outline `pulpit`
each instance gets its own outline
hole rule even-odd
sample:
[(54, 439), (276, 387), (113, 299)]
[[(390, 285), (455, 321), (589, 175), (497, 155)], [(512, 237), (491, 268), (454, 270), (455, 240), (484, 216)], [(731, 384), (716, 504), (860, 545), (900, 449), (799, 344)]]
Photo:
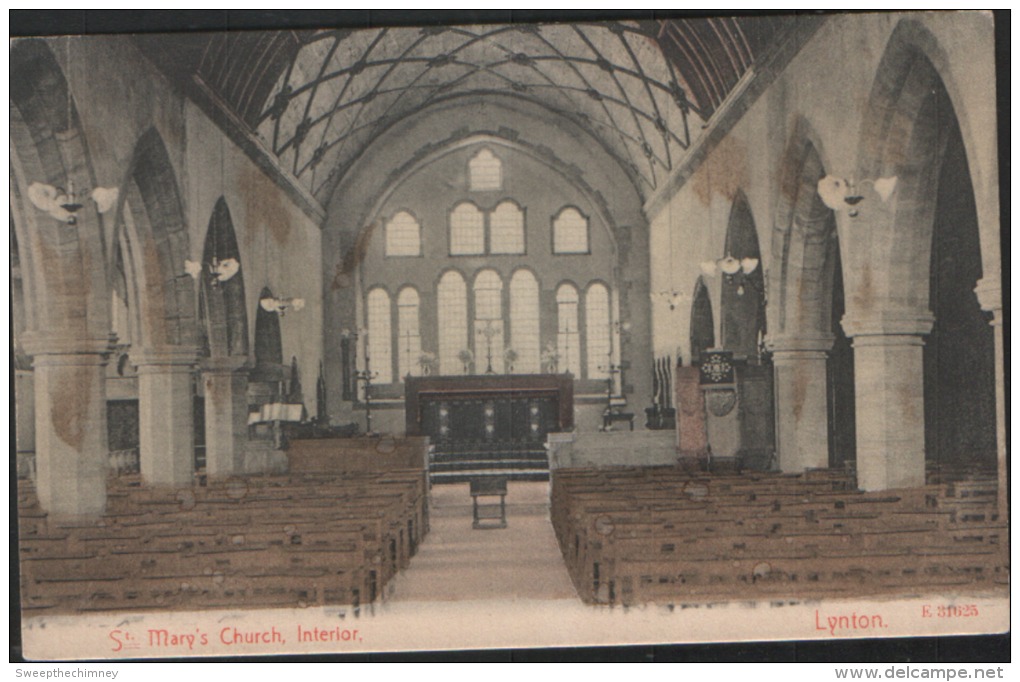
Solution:
[(678, 452), (681, 461), (696, 461), (703, 466), (714, 460), (716, 464), (730, 463), (739, 468), (766, 469), (773, 464), (774, 442), (772, 376), (771, 365), (753, 365), (733, 358), (732, 352), (711, 350), (704, 353), (698, 367), (678, 367), (676, 379)]

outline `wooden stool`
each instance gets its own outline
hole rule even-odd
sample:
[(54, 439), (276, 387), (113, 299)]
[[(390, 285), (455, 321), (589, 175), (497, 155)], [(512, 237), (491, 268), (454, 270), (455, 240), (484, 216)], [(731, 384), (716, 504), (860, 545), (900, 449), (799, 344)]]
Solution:
[[(470, 483), (470, 492), (473, 502), (473, 529), (507, 528), (505, 504), (505, 498), (507, 491), (507, 481), (506, 477), (486, 476), (488, 477), (471, 478)], [(499, 503), (492, 502), (479, 504), (479, 498), (492, 497), (499, 496)], [(482, 523), (486, 521), (491, 523)]]

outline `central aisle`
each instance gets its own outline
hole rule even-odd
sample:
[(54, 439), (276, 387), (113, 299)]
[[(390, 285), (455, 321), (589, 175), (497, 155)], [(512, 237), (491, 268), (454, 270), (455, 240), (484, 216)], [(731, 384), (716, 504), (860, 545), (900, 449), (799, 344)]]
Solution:
[(430, 530), (409, 568), (395, 578), (387, 603), (443, 600), (522, 600), (577, 599), (576, 594), (563, 561), (549, 517), (549, 482), (508, 482), (507, 511), (507, 529), (472, 529), (472, 501), (467, 483), (437, 485), (432, 488), (430, 500)]

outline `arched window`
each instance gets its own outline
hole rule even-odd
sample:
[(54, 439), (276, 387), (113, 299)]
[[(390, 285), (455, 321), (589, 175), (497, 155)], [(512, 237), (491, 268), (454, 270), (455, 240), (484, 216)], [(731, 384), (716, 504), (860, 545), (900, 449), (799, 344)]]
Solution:
[(421, 256), (421, 232), (420, 225), (413, 215), (405, 211), (400, 211), (387, 222), (385, 229), (385, 256)]
[(478, 368), (484, 367), (486, 371), (503, 372), (504, 344), (502, 305), (502, 281), (497, 271), (489, 269), (480, 271), (474, 281), (475, 310), (474, 333), (475, 361)]
[(585, 254), (590, 253), (588, 227), (588, 219), (573, 207), (565, 207), (555, 218), (553, 224), (553, 252), (557, 254)]
[(450, 255), (482, 255), (485, 250), (485, 238), (484, 215), (478, 207), (469, 202), (463, 202), (456, 206), (450, 216)]
[(490, 254), (525, 254), (525, 239), (524, 216), (523, 212), (515, 202), (508, 200), (499, 204), (490, 215)]
[(458, 357), (461, 351), (468, 350), (468, 321), (467, 290), (464, 278), (457, 271), (448, 271), (441, 278), (437, 288), (437, 306), (440, 373), (446, 375), (463, 373), (463, 364)]
[(578, 326), (578, 311), (579, 299), (578, 290), (572, 284), (564, 283), (559, 286), (556, 293), (558, 324), (557, 341), (557, 351), (559, 356), (558, 369), (560, 373), (570, 372), (576, 377), (580, 377), (580, 365), (579, 361), (580, 353), (580, 338)]
[(519, 270), (511, 277), (510, 288), (510, 311), (511, 347), (517, 356), (512, 368), (515, 373), (536, 373), (540, 371), (539, 285), (534, 275), (529, 270)]
[(390, 297), (386, 290), (378, 287), (369, 291), (367, 299), (368, 355), (370, 363), (369, 369), (374, 373), (378, 373), (374, 379), (375, 383), (393, 383), (392, 352), (391, 313)]
[(421, 369), (418, 361), (421, 354), (420, 319), (419, 315), (420, 301), (418, 292), (413, 287), (405, 287), (399, 293), (397, 299), (397, 316), (398, 332), (397, 345), (399, 372), (400, 379), (408, 375), (417, 376), (421, 374)]
[(502, 174), (501, 161), (488, 149), (481, 149), (469, 162), (470, 191), (485, 191), (500, 190), (502, 186)]
[(609, 369), (612, 360), (610, 356), (611, 348), (611, 335), (609, 305), (609, 292), (605, 285), (597, 282), (588, 287), (585, 304), (586, 330), (587, 374), (589, 379), (606, 379), (610, 376)]

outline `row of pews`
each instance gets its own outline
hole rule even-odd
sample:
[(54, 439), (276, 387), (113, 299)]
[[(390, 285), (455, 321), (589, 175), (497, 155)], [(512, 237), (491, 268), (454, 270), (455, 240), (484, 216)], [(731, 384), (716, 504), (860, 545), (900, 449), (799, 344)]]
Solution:
[(19, 515), (22, 603), (27, 613), (56, 613), (120, 610), (295, 607), (337, 604), (358, 607), (380, 599), (389, 580), (409, 563), (428, 529), (427, 480), (423, 467), (375, 471), (298, 471), (288, 475), (239, 477), (181, 489), (148, 488), (135, 475), (110, 478), (106, 513), (96, 520), (53, 520), (40, 509), (30, 483), (19, 481)]
[(677, 604), (732, 600), (800, 599), (941, 591), (999, 589), (1008, 583), (1008, 527), (1006, 518), (999, 518), (995, 476), (973, 474), (916, 489), (866, 493), (853, 490), (852, 480), (843, 472), (822, 469), (795, 476), (772, 473), (713, 475), (667, 466), (558, 469), (552, 475), (552, 520), (565, 562), (579, 595), (586, 603), (632, 605), (644, 603)]

